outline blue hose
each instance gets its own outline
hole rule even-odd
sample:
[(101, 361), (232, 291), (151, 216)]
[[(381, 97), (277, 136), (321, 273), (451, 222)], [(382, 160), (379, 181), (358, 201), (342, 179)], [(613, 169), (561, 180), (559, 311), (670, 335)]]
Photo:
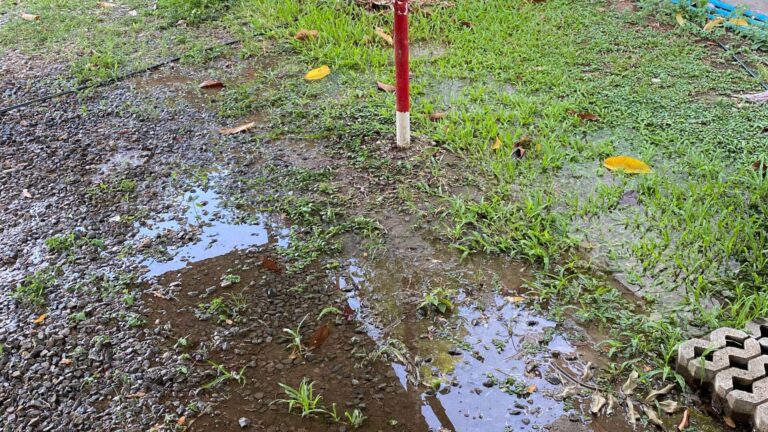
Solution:
[[(768, 17), (767, 15), (748, 10), (744, 11), (743, 14), (733, 14), (738, 7), (725, 2), (717, 0), (710, 0), (706, 6), (708, 18), (713, 19), (717, 17), (731, 18), (736, 17), (745, 18), (750, 25), (759, 27), (763, 29), (768, 28)], [(726, 27), (732, 27), (736, 28), (741, 27), (725, 22)], [(671, 0), (672, 3), (677, 4), (681, 1), (679, 0)]]

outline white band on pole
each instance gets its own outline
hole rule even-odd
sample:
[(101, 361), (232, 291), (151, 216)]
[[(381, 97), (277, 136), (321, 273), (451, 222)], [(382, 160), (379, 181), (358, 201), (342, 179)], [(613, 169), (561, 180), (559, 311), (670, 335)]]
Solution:
[(410, 144), (410, 112), (396, 112), (396, 120), (397, 142), (397, 147), (408, 147)]

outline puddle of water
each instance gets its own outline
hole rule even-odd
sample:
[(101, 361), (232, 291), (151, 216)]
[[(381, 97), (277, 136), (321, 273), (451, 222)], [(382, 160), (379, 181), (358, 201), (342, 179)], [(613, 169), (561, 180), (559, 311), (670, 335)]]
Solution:
[[(520, 265), (501, 258), (484, 257), (459, 263), (456, 252), (435, 247), (435, 252), (426, 257), (409, 260), (389, 256), (371, 260), (349, 259), (342, 273), (335, 276), (334, 284), (347, 293), (348, 302), (370, 337), (382, 343), (393, 338), (404, 343), (420, 364), (422, 415), (429, 426), (435, 430), (491, 430), (543, 428), (569, 413), (563, 403), (552, 398), (570, 383), (550, 364), (556, 361), (561, 369), (571, 369), (571, 376), (579, 376), (587, 361), (598, 357), (597, 353), (574, 348), (556, 328), (556, 323), (537, 315), (514, 300), (529, 272)], [(418, 316), (416, 306), (424, 292), (441, 286), (455, 293), (456, 311), (450, 316), (433, 319)], [(392, 367), (404, 387), (412, 386), (407, 366), (395, 362)], [(553, 358), (553, 352), (561, 353), (557, 360)]]
[(237, 223), (233, 214), (222, 205), (222, 199), (216, 190), (210, 188), (193, 190), (184, 194), (179, 205), (186, 207), (181, 219), (174, 219), (171, 214), (160, 215), (157, 220), (148, 222), (146, 226), (140, 228), (139, 237), (154, 239), (180, 234), (187, 235), (193, 234), (195, 238), (192, 242), (179, 247), (169, 247), (168, 252), (173, 256), (167, 260), (161, 260), (151, 257), (145, 257), (139, 262), (149, 269), (143, 276), (149, 278), (183, 268), (190, 263), (225, 254), (237, 249), (244, 249), (252, 246), (271, 245), (287, 246), (289, 230), (271, 223), (267, 215), (258, 214), (258, 222)]

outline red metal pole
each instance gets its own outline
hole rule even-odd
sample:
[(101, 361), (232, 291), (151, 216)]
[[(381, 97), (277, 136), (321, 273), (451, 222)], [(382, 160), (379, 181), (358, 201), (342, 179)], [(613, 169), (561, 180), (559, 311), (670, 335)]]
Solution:
[(394, 0), (394, 39), (395, 61), (396, 99), (396, 109), (397, 147), (408, 147), (410, 144), (410, 118), (409, 113), (410, 109), (409, 88), (409, 58), (408, 35), (408, 0)]

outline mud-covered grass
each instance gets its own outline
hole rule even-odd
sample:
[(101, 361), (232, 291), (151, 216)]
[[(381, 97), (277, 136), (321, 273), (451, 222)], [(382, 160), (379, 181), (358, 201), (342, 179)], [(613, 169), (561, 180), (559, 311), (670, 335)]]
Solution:
[[(442, 170), (437, 159), (432, 170), (439, 180), (432, 184), (406, 172), (399, 178), (409, 185), (402, 195), (419, 202), (428, 196), (432, 205), (423, 213), (463, 253), (494, 252), (530, 260), (541, 266), (543, 275), (530, 286), (558, 307), (576, 301), (585, 321), (596, 321), (609, 330), (606, 351), (620, 359), (637, 357), (670, 378), (669, 355), (682, 338), (722, 325), (737, 327), (768, 312), (768, 302), (761, 288), (768, 271), (765, 255), (768, 240), (764, 220), (767, 184), (752, 163), (766, 158), (765, 109), (741, 102), (733, 96), (760, 90), (760, 86), (696, 29), (704, 19), (687, 13), (688, 27), (676, 26), (673, 10), (652, 8), (621, 12), (603, 3), (537, 2), (461, 2), (450, 8), (436, 7), (411, 15), (411, 38), (415, 51), (412, 67), (415, 134), (461, 157), (466, 176)], [(349, 156), (366, 160), (382, 140), (391, 139), (392, 96), (375, 90), (374, 81), (393, 82), (390, 48), (372, 32), (376, 27), (391, 28), (389, 15), (332, 2), (272, 1), (247, 1), (247, 15), (255, 28), (272, 35), (277, 52), (290, 53), (283, 66), (265, 72), (250, 83), (225, 93), (221, 112), (232, 115), (270, 107), (276, 129), (288, 134), (334, 139)], [(605, 157), (627, 153), (648, 162), (655, 171), (642, 177), (610, 173), (600, 165)], [(615, 273), (625, 285), (649, 303), (629, 311), (618, 290), (598, 280), (583, 284), (584, 277), (600, 269)], [(327, 63), (334, 73), (319, 83), (304, 83), (302, 72)], [(308, 42), (291, 39), (299, 29), (317, 29), (320, 36)], [(513, 157), (514, 143), (524, 140), (527, 153), (520, 161)], [(431, 122), (427, 115), (437, 111), (449, 113), (443, 121)], [(581, 120), (574, 112), (596, 114), (598, 121)], [(476, 193), (459, 194), (456, 185), (471, 186)], [(504, 143), (497, 152), (489, 149), (497, 137)], [(560, 283), (554, 283), (549, 274), (559, 275)], [(726, 38), (719, 29), (712, 37)]]

